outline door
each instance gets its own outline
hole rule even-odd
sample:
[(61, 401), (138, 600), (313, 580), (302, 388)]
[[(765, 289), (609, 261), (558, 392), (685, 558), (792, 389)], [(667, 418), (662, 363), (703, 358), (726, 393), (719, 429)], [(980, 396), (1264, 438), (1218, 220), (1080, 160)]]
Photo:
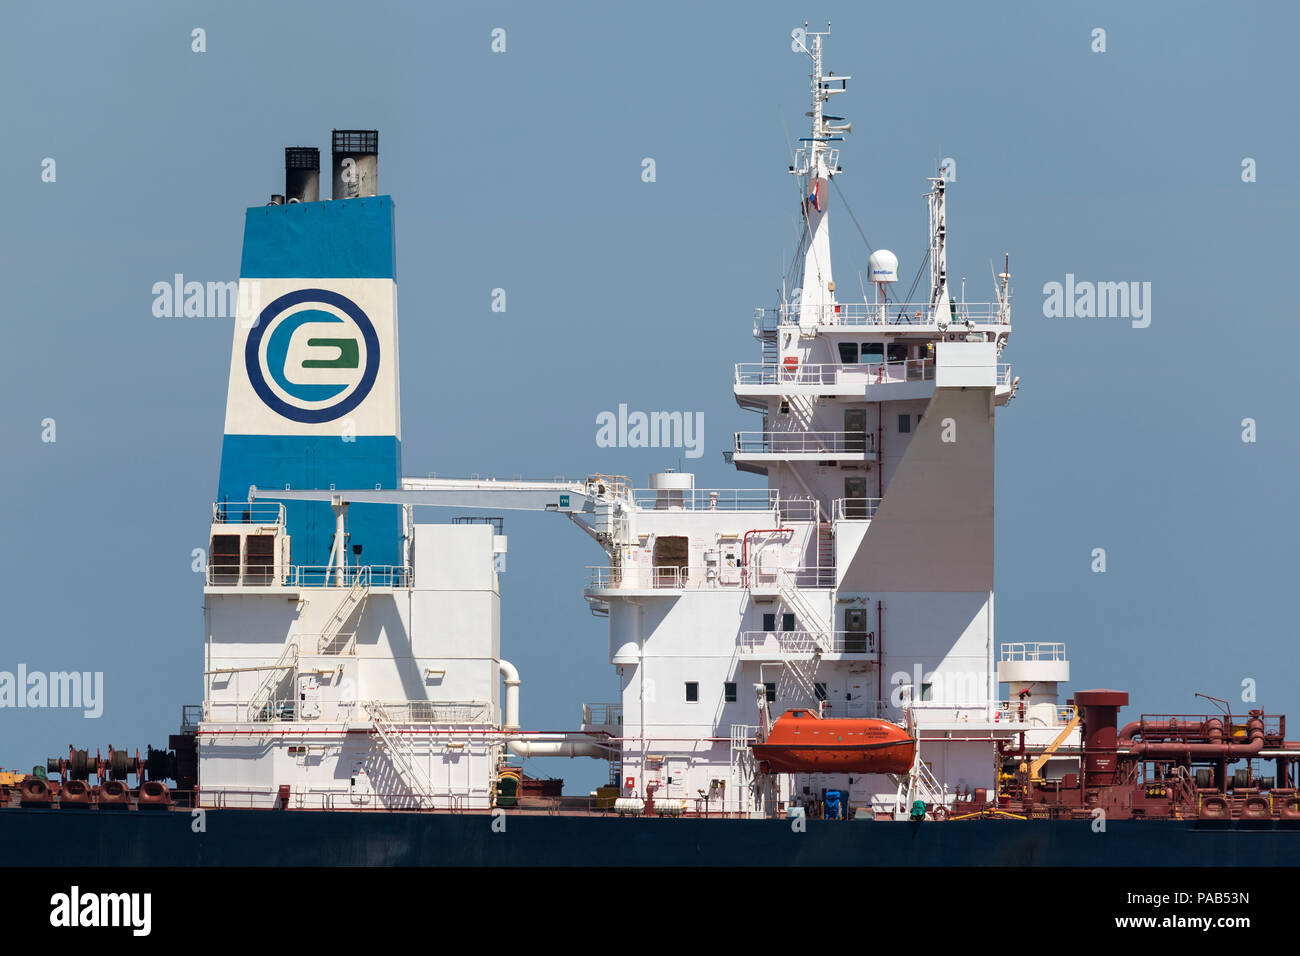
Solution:
[(866, 448), (866, 408), (847, 408), (844, 417), (845, 443), (844, 447), (846, 452), (864, 452)]
[(869, 652), (869, 645), (867, 626), (867, 613), (865, 609), (847, 609), (845, 613), (845, 643), (844, 652), (860, 654)]
[(865, 477), (846, 477), (844, 481), (844, 496), (843, 517), (849, 519), (865, 519), (867, 515), (867, 481)]

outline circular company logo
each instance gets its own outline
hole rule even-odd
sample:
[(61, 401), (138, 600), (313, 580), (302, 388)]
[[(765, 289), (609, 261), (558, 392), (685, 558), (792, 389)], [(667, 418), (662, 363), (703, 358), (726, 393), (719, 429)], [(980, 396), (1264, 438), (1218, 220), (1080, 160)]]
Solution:
[[(372, 390), (377, 376), (380, 354), (377, 334), (367, 314), (350, 299), (338, 293), (320, 289), (302, 289), (278, 297), (263, 310), (248, 337), (245, 350), (245, 364), (250, 383), (265, 404), (284, 417), (302, 423), (320, 423), (335, 420), (356, 408)], [(312, 326), (301, 335), (294, 335), (305, 326)]]

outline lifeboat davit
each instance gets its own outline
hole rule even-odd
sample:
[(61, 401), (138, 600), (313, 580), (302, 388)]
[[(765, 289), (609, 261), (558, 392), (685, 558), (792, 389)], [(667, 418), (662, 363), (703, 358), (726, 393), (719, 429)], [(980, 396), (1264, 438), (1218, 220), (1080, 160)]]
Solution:
[(762, 770), (768, 773), (843, 772), (868, 773), (906, 773), (912, 769), (917, 743), (903, 728), (889, 721), (867, 718), (822, 718), (811, 710), (793, 709), (785, 712), (773, 725), (765, 741), (752, 745), (752, 751)]

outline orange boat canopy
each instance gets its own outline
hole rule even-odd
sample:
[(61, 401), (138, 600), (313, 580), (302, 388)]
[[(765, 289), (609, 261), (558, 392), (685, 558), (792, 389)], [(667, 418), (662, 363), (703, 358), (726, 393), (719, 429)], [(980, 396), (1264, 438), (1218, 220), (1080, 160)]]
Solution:
[(812, 710), (792, 709), (786, 711), (773, 725), (766, 739), (751, 747), (762, 771), (768, 773), (854, 772), (859, 773), (907, 773), (913, 766), (917, 743), (904, 728), (889, 721), (871, 718), (822, 718)]

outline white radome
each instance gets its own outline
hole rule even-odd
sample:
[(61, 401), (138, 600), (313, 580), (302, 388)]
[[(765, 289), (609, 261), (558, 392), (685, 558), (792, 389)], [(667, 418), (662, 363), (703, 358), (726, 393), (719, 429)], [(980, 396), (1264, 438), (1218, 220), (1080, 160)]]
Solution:
[(876, 283), (892, 283), (898, 281), (898, 259), (893, 253), (887, 250), (882, 249), (874, 252), (870, 255), (868, 263), (868, 270), (870, 281)]

